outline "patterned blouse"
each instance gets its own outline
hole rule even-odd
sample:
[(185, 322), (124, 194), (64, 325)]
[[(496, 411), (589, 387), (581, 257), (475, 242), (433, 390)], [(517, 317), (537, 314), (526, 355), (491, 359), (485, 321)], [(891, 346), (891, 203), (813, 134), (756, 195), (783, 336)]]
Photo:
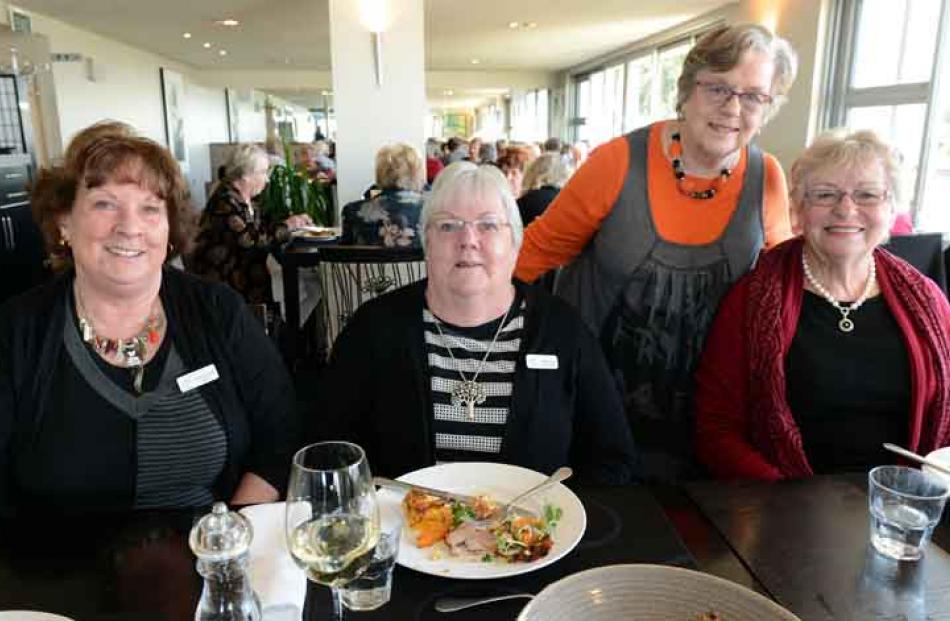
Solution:
[(423, 202), (423, 194), (409, 190), (386, 189), (373, 198), (350, 203), (345, 206), (342, 213), (342, 233), (341, 244), (352, 245), (367, 245), (391, 247), (421, 247), (420, 237), (421, 233), (418, 229), (419, 217)]
[(247, 204), (236, 189), (228, 183), (221, 183), (212, 194), (201, 217), (199, 234), (196, 239), (194, 251), (186, 262), (188, 270), (211, 280), (226, 283), (242, 294), (248, 303), (273, 303), (270, 276), (265, 263), (272, 244), (287, 241), (289, 233), (283, 222), (269, 227), (264, 224), (260, 212)]

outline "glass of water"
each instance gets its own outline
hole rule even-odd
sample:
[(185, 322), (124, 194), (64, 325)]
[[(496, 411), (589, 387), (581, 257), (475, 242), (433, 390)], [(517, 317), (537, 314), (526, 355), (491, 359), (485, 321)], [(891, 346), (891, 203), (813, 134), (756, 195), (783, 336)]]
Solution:
[(900, 466), (881, 466), (871, 470), (869, 474), (870, 533), (872, 546), (884, 556), (898, 560), (917, 560), (922, 557), (923, 551), (940, 517), (950, 492), (950, 488), (942, 478), (912, 468)]
[(399, 550), (403, 523), (402, 516), (398, 506), (394, 507), (380, 505), (380, 529), (379, 538), (370, 563), (362, 574), (343, 588), (341, 592), (343, 605), (347, 608), (356, 611), (374, 610), (389, 602), (391, 595), (393, 571)]

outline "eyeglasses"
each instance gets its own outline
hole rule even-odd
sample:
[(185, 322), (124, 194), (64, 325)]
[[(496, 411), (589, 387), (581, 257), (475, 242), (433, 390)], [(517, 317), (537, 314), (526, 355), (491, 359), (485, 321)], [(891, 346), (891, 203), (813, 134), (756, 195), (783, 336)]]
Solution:
[(696, 80), (695, 84), (700, 87), (708, 100), (718, 106), (724, 106), (734, 97), (738, 98), (741, 108), (749, 112), (757, 112), (764, 106), (772, 103), (773, 97), (768, 94), (756, 91), (742, 91), (734, 89), (726, 84)]
[(804, 194), (809, 204), (822, 207), (833, 207), (838, 205), (845, 196), (850, 196), (852, 202), (861, 207), (877, 207), (888, 199), (889, 193), (887, 189), (880, 188), (866, 189), (856, 189), (849, 192), (836, 188), (824, 187), (806, 190)]
[(510, 227), (510, 223), (503, 221), (496, 217), (488, 216), (471, 221), (455, 218), (441, 218), (433, 221), (429, 226), (439, 234), (447, 236), (457, 234), (463, 231), (470, 224), (478, 235), (493, 235), (499, 233), (503, 227)]

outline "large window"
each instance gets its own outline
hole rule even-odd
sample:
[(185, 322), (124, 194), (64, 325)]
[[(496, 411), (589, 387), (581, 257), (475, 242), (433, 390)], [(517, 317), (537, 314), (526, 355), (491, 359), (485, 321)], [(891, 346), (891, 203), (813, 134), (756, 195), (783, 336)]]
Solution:
[(686, 54), (695, 41), (696, 35), (680, 38), (663, 45), (639, 50), (616, 63), (594, 71), (576, 76), (573, 81), (575, 140), (587, 140), (593, 146), (654, 121), (675, 116), (676, 85)]
[(949, 0), (842, 0), (836, 6), (837, 13), (832, 21), (834, 46), (831, 103), (825, 122), (826, 126), (845, 126), (852, 130), (872, 129), (901, 153), (904, 175), (900, 190), (903, 210), (911, 210), (919, 230), (950, 231), (950, 130), (950, 58)]
[(511, 139), (518, 141), (531, 142), (542, 142), (548, 138), (548, 89), (539, 89), (519, 94), (513, 98), (511, 106)]

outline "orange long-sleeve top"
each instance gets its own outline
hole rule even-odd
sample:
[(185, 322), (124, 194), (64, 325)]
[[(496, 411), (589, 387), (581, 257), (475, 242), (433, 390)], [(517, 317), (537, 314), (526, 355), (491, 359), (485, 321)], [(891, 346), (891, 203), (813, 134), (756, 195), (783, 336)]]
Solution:
[[(578, 255), (597, 231), (617, 200), (627, 175), (629, 163), (629, 146), (626, 137), (618, 137), (597, 148), (575, 174), (548, 208), (526, 229), (515, 272), (515, 277), (530, 282), (551, 269), (568, 263)], [(659, 236), (667, 241), (687, 245), (706, 245), (721, 236), (737, 207), (746, 169), (747, 154), (744, 148), (732, 175), (711, 200), (692, 199), (680, 193), (673, 176), (671, 161), (663, 151), (661, 138), (666, 121), (651, 126), (648, 144), (647, 175), (651, 214)], [(764, 153), (765, 178), (763, 196), (764, 205), (763, 216), (766, 248), (771, 247), (792, 236), (789, 217), (787, 185), (781, 167), (773, 156)], [(709, 179), (687, 176), (684, 180), (685, 187), (708, 188)]]

